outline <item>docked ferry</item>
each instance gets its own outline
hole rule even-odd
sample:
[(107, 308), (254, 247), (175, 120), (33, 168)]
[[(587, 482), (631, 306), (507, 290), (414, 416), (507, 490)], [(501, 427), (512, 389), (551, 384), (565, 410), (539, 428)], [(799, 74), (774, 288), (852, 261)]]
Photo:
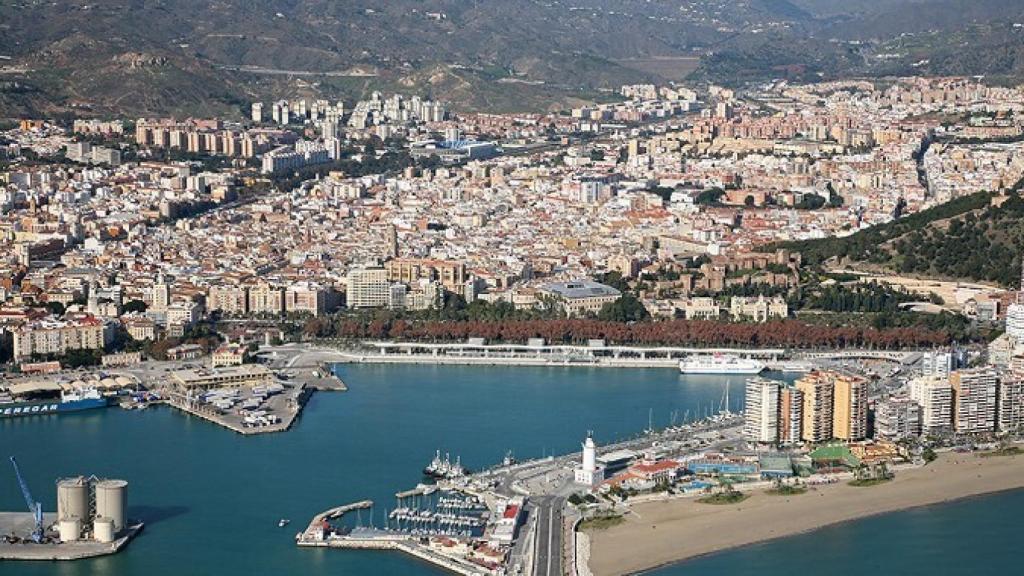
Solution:
[(723, 354), (716, 354), (712, 355), (691, 355), (680, 361), (679, 368), (682, 374), (758, 374), (766, 368), (765, 364), (757, 360), (744, 358), (735, 355)]
[(0, 400), (0, 418), (76, 412), (86, 410), (104, 408), (109, 405), (109, 399), (105, 397), (96, 389), (87, 389), (76, 392), (62, 392), (60, 398), (33, 400)]

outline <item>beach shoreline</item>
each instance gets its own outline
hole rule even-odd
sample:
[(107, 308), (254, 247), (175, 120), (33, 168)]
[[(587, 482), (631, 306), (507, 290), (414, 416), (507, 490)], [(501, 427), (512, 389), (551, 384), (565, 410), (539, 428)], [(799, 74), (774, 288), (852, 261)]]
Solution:
[(639, 574), (728, 550), (810, 532), (826, 527), (900, 511), (942, 504), (1024, 488), (1024, 455), (982, 458), (976, 454), (948, 453), (926, 467), (901, 470), (891, 482), (869, 487), (853, 487), (844, 482), (813, 487), (807, 493), (793, 496), (768, 495), (762, 490), (754, 491), (749, 499), (734, 505), (711, 505), (698, 503), (692, 498), (647, 502), (634, 506), (623, 524), (603, 530), (588, 532), (590, 543), (589, 569), (596, 576)]

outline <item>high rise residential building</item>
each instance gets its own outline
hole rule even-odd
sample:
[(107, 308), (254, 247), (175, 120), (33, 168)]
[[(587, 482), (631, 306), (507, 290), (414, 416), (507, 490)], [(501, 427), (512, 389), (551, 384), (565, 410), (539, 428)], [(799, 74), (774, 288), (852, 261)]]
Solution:
[(952, 390), (949, 380), (943, 377), (931, 375), (918, 377), (910, 381), (910, 397), (921, 406), (921, 434), (927, 436), (941, 435), (950, 432), (952, 428)]
[(350, 270), (347, 275), (346, 300), (348, 308), (382, 307), (388, 304), (390, 293), (390, 283), (388, 279), (387, 271), (383, 268), (364, 268)]
[(1003, 431), (1015, 431), (1024, 428), (1024, 378), (1019, 374), (1005, 374), (1000, 377), (998, 401), (998, 430)]
[(758, 377), (747, 380), (745, 391), (744, 436), (748, 442), (763, 444), (778, 444), (779, 429), (778, 424), (780, 382)]
[(780, 390), (779, 407), (779, 443), (785, 445), (796, 444), (802, 441), (802, 426), (803, 394), (798, 388), (787, 386)]
[(803, 394), (801, 435), (801, 439), (807, 442), (823, 442), (832, 438), (833, 427), (834, 387), (830, 372), (812, 372), (797, 380), (795, 386)]
[(263, 104), (259, 102), (254, 102), (251, 107), (251, 118), (253, 122), (258, 123), (263, 123)]
[(921, 431), (921, 406), (914, 400), (907, 398), (891, 398), (886, 400), (878, 402), (875, 409), (875, 437), (893, 440), (919, 436)]
[(867, 437), (868, 413), (867, 407), (868, 401), (868, 383), (865, 379), (844, 374), (832, 373), (833, 389), (833, 424), (832, 437), (838, 439), (849, 441), (861, 440)]
[(166, 282), (164, 277), (161, 273), (152, 288), (151, 293), (151, 303), (150, 308), (156, 312), (165, 312), (170, 304), (171, 296), (171, 291), (170, 287)]
[(990, 368), (959, 370), (950, 375), (950, 382), (953, 392), (953, 428), (958, 433), (982, 433), (991, 432), (995, 430), (998, 375)]

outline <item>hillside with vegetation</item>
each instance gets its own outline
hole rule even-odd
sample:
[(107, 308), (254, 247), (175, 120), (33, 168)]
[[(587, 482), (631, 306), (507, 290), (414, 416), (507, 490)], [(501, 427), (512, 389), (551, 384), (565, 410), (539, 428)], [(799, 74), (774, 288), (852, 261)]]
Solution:
[(0, 117), (51, 114), (239, 113), (250, 100), (294, 97), (358, 98), (373, 90), (411, 92), (452, 102), (462, 109), (498, 111), (547, 109), (609, 98), (621, 83), (677, 81), (690, 67), (663, 64), (699, 56), (701, 63), (693, 79), (732, 84), (781, 77), (809, 80), (857, 75), (918, 74), (985, 74), (1005, 79), (1024, 77), (1024, 36), (1014, 24), (1024, 20), (1024, 4), (1007, 0), (745, 0), (576, 0), (572, 3), (536, 0), (219, 0), (133, 0), (85, 1), (0, 0)]
[(871, 227), (846, 237), (781, 243), (774, 245), (801, 252), (809, 265), (817, 266), (869, 265), (902, 274), (994, 282), (1009, 288), (1018, 288), (1021, 275), (1021, 259), (1024, 254), (1024, 200), (1015, 192), (995, 203), (992, 194), (983, 192), (955, 200), (884, 224)]

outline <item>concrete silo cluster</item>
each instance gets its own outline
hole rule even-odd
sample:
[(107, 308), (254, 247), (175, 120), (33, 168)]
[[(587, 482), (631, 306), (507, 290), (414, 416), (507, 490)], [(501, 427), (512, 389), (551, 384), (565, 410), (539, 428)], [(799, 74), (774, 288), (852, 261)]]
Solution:
[(112, 543), (127, 526), (127, 493), (128, 483), (123, 480), (87, 478), (81, 476), (62, 479), (57, 482), (57, 527), (61, 542), (70, 542), (84, 540), (91, 540), (102, 543)]

